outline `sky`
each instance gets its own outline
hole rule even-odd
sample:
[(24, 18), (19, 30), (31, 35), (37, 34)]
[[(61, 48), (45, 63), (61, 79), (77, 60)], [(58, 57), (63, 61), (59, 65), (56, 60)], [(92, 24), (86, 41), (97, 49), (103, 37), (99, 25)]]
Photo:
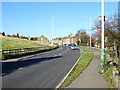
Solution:
[[(50, 41), (52, 38), (68, 36), (70, 34), (76, 34), (77, 30), (80, 29), (86, 29), (86, 31), (89, 35), (89, 18), (83, 16), (91, 16), (92, 18), (92, 26), (94, 26), (94, 23), (97, 19), (98, 21), (98, 16), (101, 16), (101, 2), (3, 2), (2, 5), (2, 31), (3, 31), (7, 34), (11, 35), (19, 33), (20, 37), (21, 36), (40, 37), (42, 35), (46, 36)], [(117, 10), (118, 6), (118, 3), (116, 2), (105, 2), (105, 14), (107, 17), (113, 14), (119, 10)], [(53, 33), (52, 30), (52, 16), (54, 16), (53, 25)]]

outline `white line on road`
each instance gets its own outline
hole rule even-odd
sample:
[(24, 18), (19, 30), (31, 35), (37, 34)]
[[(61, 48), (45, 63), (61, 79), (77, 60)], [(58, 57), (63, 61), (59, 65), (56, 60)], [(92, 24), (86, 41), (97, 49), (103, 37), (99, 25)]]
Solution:
[(70, 49), (68, 48), (67, 50), (63, 52), (58, 54), (57, 56), (61, 55), (65, 53)]
[(18, 68), (21, 69), (23, 68)]
[(53, 56), (57, 56), (59, 55), (55, 55)]

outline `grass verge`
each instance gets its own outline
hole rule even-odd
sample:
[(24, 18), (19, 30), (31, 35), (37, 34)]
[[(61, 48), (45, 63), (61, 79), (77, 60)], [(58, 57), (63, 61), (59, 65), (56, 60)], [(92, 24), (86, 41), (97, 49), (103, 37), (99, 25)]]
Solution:
[(112, 80), (112, 72), (110, 68), (106, 65), (105, 66), (105, 73), (104, 71), (103, 75), (108, 85), (108, 88), (115, 88), (115, 85)]
[(83, 50), (84, 51), (91, 52), (90, 48), (86, 46), (80, 46), (79, 48)]
[[(62, 84), (60, 87), (61, 88), (67, 87), (69, 85), (74, 81), (72, 80), (75, 80), (83, 71), (90, 63), (94, 56), (94, 53), (82, 53), (82, 55), (79, 61), (75, 67), (66, 79)], [(86, 56), (87, 56), (87, 57), (86, 58)]]

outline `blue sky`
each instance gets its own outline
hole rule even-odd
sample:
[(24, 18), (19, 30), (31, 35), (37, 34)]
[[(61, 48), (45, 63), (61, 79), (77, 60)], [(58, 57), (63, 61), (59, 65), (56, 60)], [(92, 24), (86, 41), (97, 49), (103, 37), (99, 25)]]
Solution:
[[(2, 7), (2, 28), (5, 33), (10, 35), (18, 33), (21, 35), (26, 36), (28, 36), (28, 34), (32, 37), (38, 37), (42, 35), (43, 35), (49, 38), (50, 39), (57, 37), (61, 37), (66, 36), (70, 34), (76, 34), (77, 30), (80, 29), (87, 29), (86, 32), (89, 33), (89, 20), (88, 18), (84, 18), (84, 16), (91, 16), (92, 18), (92, 27), (94, 24), (94, 22), (99, 18), (97, 17), (101, 15), (101, 3), (99, 2), (58, 2), (3, 2)], [(108, 16), (109, 16), (117, 12), (117, 2), (106, 2), (105, 5), (105, 15)], [(52, 16), (55, 16), (54, 21), (54, 26), (53, 37), (52, 34)]]

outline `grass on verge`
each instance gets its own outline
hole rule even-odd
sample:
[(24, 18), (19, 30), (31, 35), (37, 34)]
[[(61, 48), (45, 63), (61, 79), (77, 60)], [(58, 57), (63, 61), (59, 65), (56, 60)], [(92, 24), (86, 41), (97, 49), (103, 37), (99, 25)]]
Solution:
[(67, 86), (71, 84), (73, 80), (75, 80), (83, 71), (90, 63), (94, 56), (94, 53), (83, 53), (79, 61), (73, 70), (67, 78), (62, 84), (60, 87), (61, 88), (67, 87)]
[(84, 46), (82, 46), (78, 47), (84, 51), (91, 52), (90, 47)]

